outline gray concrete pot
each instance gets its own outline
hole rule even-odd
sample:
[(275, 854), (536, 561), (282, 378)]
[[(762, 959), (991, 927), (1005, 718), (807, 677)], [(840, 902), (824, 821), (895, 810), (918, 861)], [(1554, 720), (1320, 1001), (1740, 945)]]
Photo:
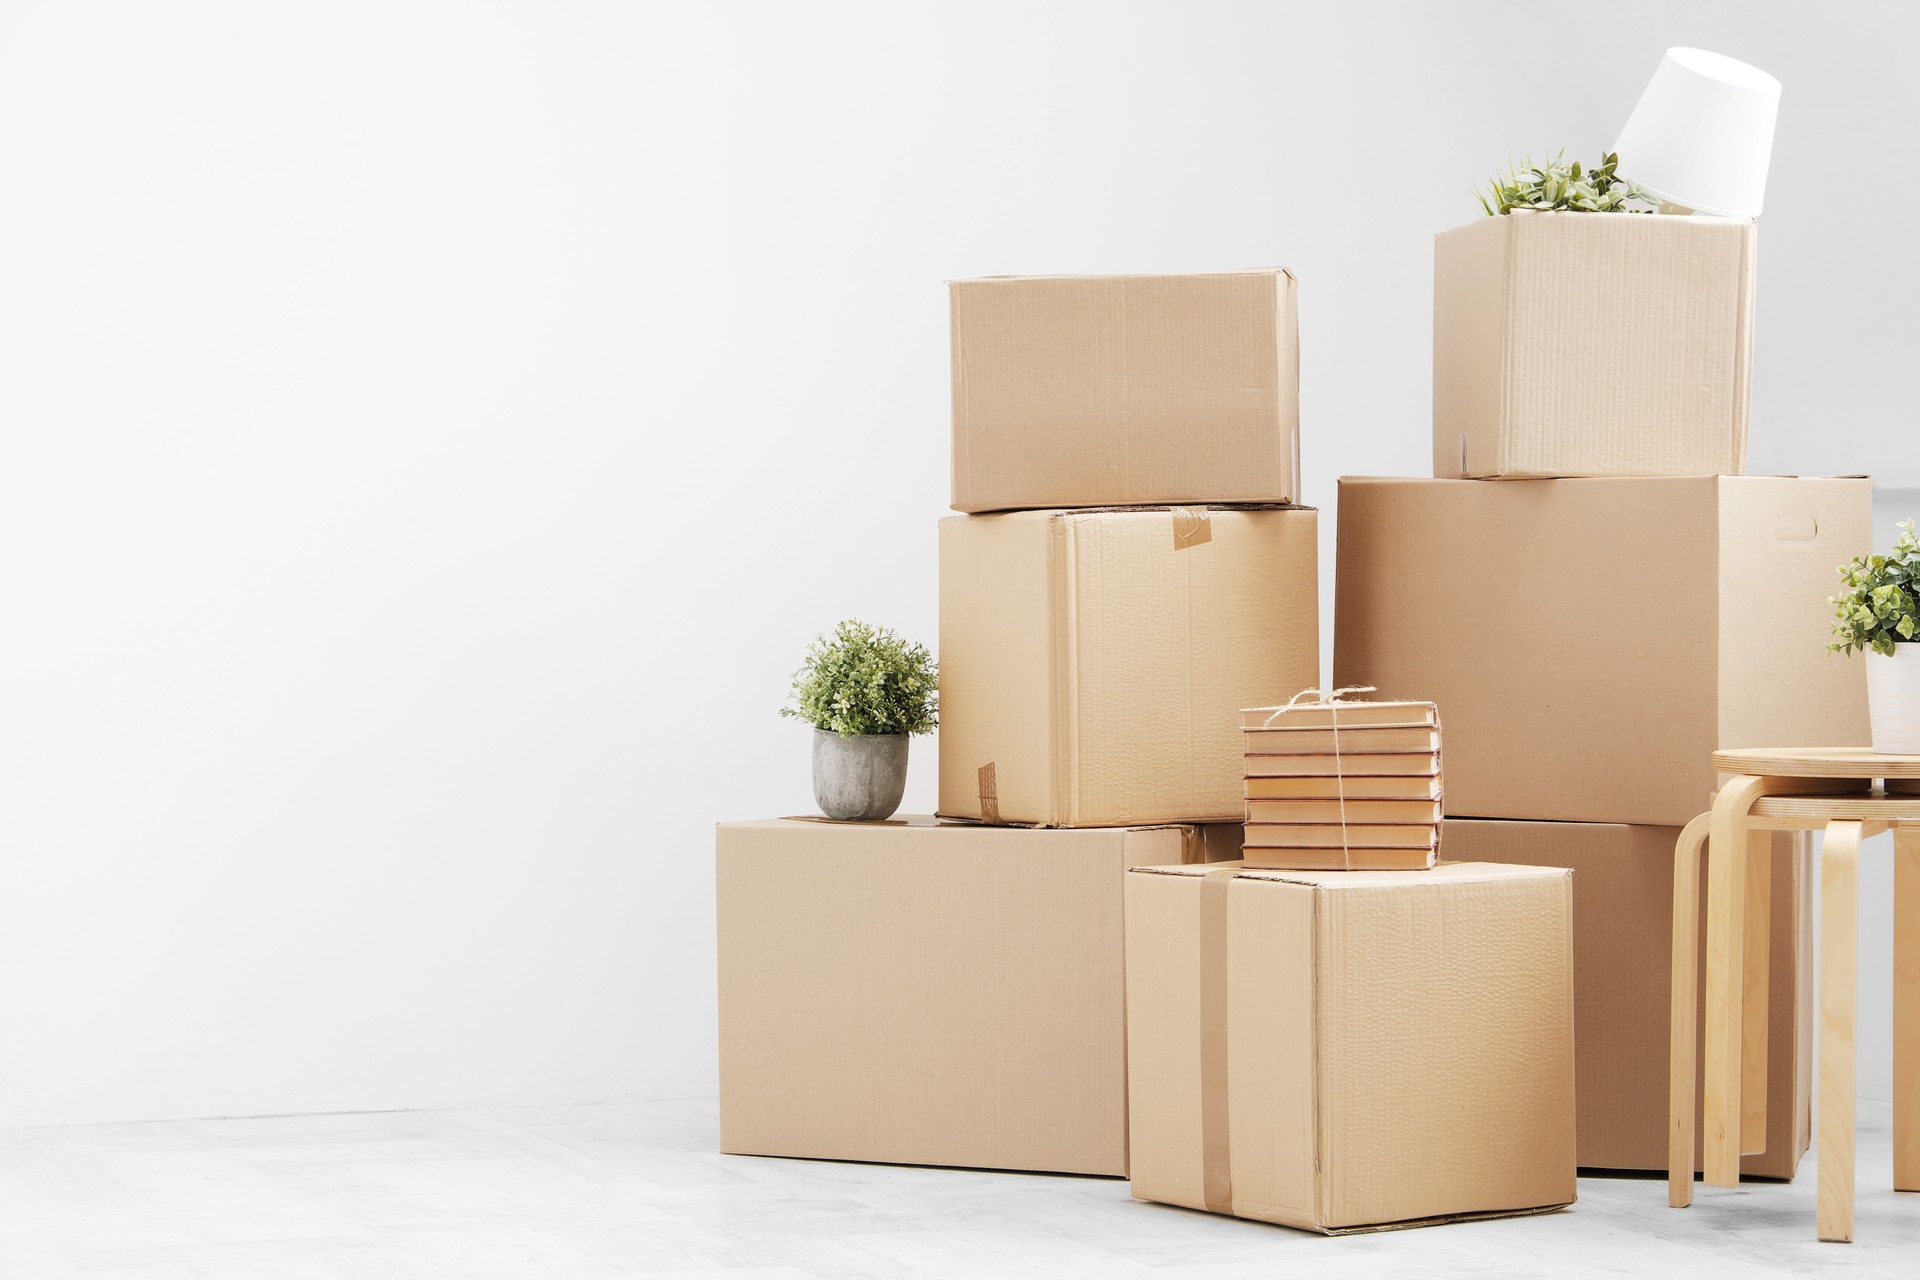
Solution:
[(816, 802), (827, 817), (847, 821), (881, 821), (893, 815), (902, 800), (907, 770), (910, 738), (906, 734), (841, 736), (834, 732), (815, 729), (812, 753), (812, 772)]

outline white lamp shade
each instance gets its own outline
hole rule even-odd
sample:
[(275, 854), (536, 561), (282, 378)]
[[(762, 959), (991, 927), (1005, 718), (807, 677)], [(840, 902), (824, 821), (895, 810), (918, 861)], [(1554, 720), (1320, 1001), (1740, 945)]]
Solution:
[(1747, 64), (1719, 54), (1692, 48), (1669, 48), (1616, 143), (1620, 173), (1663, 201), (1701, 213), (1750, 218), (1760, 214), (1772, 147), (1781, 86), (1777, 79)]

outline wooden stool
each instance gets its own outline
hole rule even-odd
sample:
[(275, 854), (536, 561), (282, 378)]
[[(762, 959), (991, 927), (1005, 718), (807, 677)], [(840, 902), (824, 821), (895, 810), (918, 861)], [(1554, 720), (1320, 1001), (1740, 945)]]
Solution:
[(1820, 1240), (1851, 1241), (1854, 1203), (1855, 1037), (1859, 847), (1862, 839), (1891, 828), (1895, 831), (1894, 1132), (1896, 1190), (1920, 1190), (1920, 756), (1877, 755), (1867, 749), (1793, 748), (1715, 751), (1712, 762), (1725, 778), (1709, 812), (1688, 823), (1676, 845), (1671, 1013), (1669, 1199), (1676, 1208), (1691, 1204), (1694, 1164), (1698, 930), (1701, 844), (1708, 850), (1703, 1174), (1710, 1185), (1738, 1186), (1740, 1155), (1765, 1147), (1767, 1010), (1770, 831), (1824, 829), (1821, 876), (1817, 1190), (1817, 1229)]

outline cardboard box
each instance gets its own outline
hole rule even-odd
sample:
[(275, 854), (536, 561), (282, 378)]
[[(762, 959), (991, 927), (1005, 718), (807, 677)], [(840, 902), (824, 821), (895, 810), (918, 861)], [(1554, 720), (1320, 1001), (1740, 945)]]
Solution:
[(1123, 1175), (1127, 1168), (1122, 889), (1128, 867), (1202, 856), (1192, 828), (1055, 831), (945, 824), (919, 818), (862, 825), (798, 819), (723, 824), (717, 830), (721, 1147), (729, 1153)]
[(997, 822), (1076, 826), (1241, 820), (1243, 804), (1239, 707), (1280, 700), (1319, 683), (1316, 518), (1311, 509), (1198, 508), (1036, 512), (948, 518), (941, 523), (940, 616), (941, 706), (939, 810), (942, 814)]
[(950, 286), (953, 384), (953, 508), (964, 511), (1115, 505), (1293, 501), (1298, 494), (1298, 352), (1294, 278), (1283, 269), (1182, 276), (1014, 277), (953, 282)]
[(1135, 869), (1126, 876), (1127, 993), (1132, 1189), (1135, 1197), (1333, 1233), (1539, 1211), (1569, 1204), (1575, 1196), (1571, 876), (1563, 870), (1445, 863), (1419, 872), (1317, 872), (1250, 869), (1232, 864)]
[[(1578, 1162), (1582, 1167), (1663, 1172), (1667, 1166), (1672, 898), (1676, 828), (1577, 823), (1448, 820), (1443, 834), (1448, 856), (1480, 861), (1565, 867), (1573, 871)], [(1742, 1158), (1743, 1175), (1790, 1179), (1811, 1142), (1812, 1067), (1815, 1018), (1813, 998), (1812, 848), (1807, 833), (1775, 833), (1771, 874), (1767, 1083), (1768, 1127), (1765, 1152)]]
[(1434, 476), (1487, 477), (1738, 474), (1744, 467), (1748, 422), (1756, 228), (1752, 221), (1708, 217), (1522, 211), (1479, 220), (1436, 236), (1434, 314)]
[(1859, 745), (1868, 734), (1863, 668), (1826, 653), (1835, 567), (1871, 543), (1871, 485), (1864, 479), (1705, 477), (1571, 479), (1500, 483), (1405, 479), (1344, 479), (1340, 485), (1335, 682), (1436, 701), (1446, 725), (1445, 812), (1450, 816), (1681, 825), (1706, 809), (1715, 784), (1712, 750), (1778, 744)]

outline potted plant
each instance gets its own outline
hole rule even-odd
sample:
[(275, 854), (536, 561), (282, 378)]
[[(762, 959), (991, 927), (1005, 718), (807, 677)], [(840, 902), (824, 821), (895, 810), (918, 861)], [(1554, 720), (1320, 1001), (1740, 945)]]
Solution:
[(910, 735), (931, 733), (937, 722), (937, 668), (925, 646), (902, 641), (893, 631), (846, 619), (830, 635), (816, 637), (792, 683), (792, 704), (780, 713), (813, 724), (812, 773), (816, 801), (827, 818), (852, 821), (880, 821), (894, 814), (904, 791)]
[(1920, 538), (1916, 537), (1914, 520), (1900, 522), (1900, 533), (1889, 554), (1858, 557), (1838, 569), (1846, 590), (1828, 600), (1834, 607), (1832, 652), (1851, 653), (1858, 650), (1866, 653), (1871, 731), (1874, 752), (1885, 754), (1920, 754)]
[(1489, 216), (1506, 215), (1517, 209), (1543, 211), (1584, 212), (1648, 212), (1627, 207), (1632, 200), (1651, 204), (1649, 197), (1636, 184), (1617, 175), (1618, 154), (1604, 153), (1600, 164), (1587, 170), (1577, 161), (1567, 162), (1562, 151), (1547, 161), (1537, 164), (1529, 160), (1523, 168), (1510, 167), (1504, 178), (1497, 174), (1489, 180), (1486, 193), (1475, 193), (1484, 212)]

